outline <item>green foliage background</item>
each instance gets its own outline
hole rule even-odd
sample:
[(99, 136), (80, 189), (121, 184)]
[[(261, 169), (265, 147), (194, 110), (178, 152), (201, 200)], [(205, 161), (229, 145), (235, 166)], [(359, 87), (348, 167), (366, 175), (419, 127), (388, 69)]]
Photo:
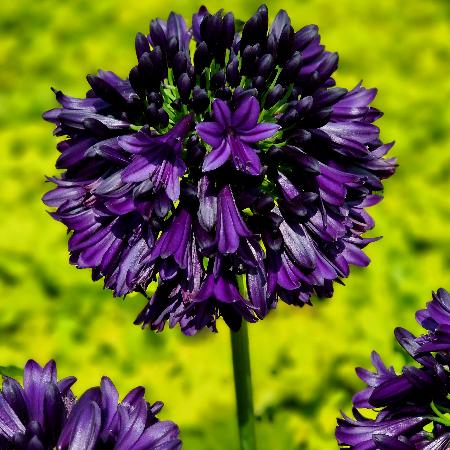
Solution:
[[(87, 87), (84, 76), (100, 68), (111, 69), (125, 77), (134, 61), (134, 32), (147, 30), (149, 20), (155, 16), (166, 17), (171, 8), (189, 16), (200, 5), (196, 1), (148, 2), (142, 0), (112, 1), (64, 0), (2, 0), (0, 8), (0, 366), (21, 365), (31, 356), (42, 363), (55, 357), (62, 377), (74, 373), (79, 379), (77, 391), (98, 383), (102, 374), (111, 376), (123, 394), (136, 385), (146, 385), (149, 399), (162, 399), (166, 404), (163, 417), (174, 419), (181, 426), (186, 449), (236, 449), (236, 431), (228, 331), (222, 325), (217, 336), (207, 332), (190, 339), (182, 336), (178, 329), (156, 335), (131, 324), (144, 302), (137, 296), (118, 301), (98, 283), (91, 283), (89, 272), (69, 267), (64, 227), (49, 218), (40, 199), (47, 188), (43, 174), (54, 175), (55, 144), (50, 125), (41, 121), (41, 112), (55, 106), (50, 84), (71, 95), (83, 95)], [(379, 122), (384, 140), (397, 142), (391, 153), (399, 158), (399, 172), (386, 183), (385, 200), (371, 211), (377, 222), (376, 233), (386, 237), (367, 249), (373, 263), (365, 270), (354, 269), (345, 287), (337, 287), (334, 299), (324, 302), (316, 301), (314, 308), (297, 309), (282, 305), (263, 322), (250, 327), (259, 444), (260, 449), (313, 449), (336, 448), (333, 435), (339, 408), (349, 411), (351, 394), (361, 386), (353, 372), (355, 365), (369, 366), (369, 353), (374, 347), (399, 368), (404, 359), (393, 340), (392, 329), (399, 324), (415, 330), (414, 311), (425, 304), (431, 292), (441, 286), (450, 288), (450, 189), (449, 106), (450, 83), (449, 6), (448, 1), (398, 0), (276, 0), (268, 2), (272, 17), (281, 6), (289, 11), (296, 27), (317, 22), (327, 48), (341, 53), (337, 84), (351, 88), (362, 78), (366, 86), (380, 88), (375, 104), (386, 113)], [(246, 20), (257, 7), (257, 1), (211, 0), (206, 5), (213, 11), (223, 6)]]

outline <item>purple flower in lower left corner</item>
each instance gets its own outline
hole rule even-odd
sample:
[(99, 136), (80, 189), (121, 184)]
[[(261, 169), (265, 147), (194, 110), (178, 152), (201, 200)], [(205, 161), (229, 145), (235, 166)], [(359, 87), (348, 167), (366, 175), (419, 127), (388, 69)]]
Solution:
[(23, 386), (13, 378), (4, 377), (0, 398), (0, 449), (5, 450), (92, 450), (108, 449), (115, 450), (175, 450), (181, 448), (178, 426), (169, 421), (159, 421), (156, 416), (163, 406), (163, 402), (157, 402), (152, 405), (146, 402), (143, 387), (138, 387), (130, 391), (121, 402), (118, 401), (119, 395), (112, 381), (107, 377), (102, 378), (100, 386), (88, 389), (77, 399), (70, 389), (77, 379), (72, 376), (58, 381), (55, 361), (50, 361), (43, 367), (31, 359), (24, 367)]

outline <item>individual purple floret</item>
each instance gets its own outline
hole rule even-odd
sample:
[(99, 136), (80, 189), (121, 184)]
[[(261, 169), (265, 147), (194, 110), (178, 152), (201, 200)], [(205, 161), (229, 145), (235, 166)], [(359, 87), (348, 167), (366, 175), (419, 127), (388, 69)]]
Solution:
[(24, 368), (23, 387), (14, 378), (4, 377), (0, 398), (0, 449), (5, 450), (138, 450), (174, 450), (182, 448), (178, 428), (173, 422), (157, 420), (156, 415), (164, 405), (160, 402), (151, 405), (144, 400), (144, 387), (138, 387), (129, 392), (122, 401), (118, 402), (119, 395), (112, 381), (107, 377), (103, 377), (100, 386), (89, 389), (77, 399), (70, 389), (77, 379), (72, 376), (58, 381), (55, 362), (50, 360), (43, 368), (31, 359)]
[(227, 103), (217, 98), (212, 105), (215, 121), (199, 123), (196, 127), (196, 131), (205, 143), (212, 146), (212, 151), (207, 154), (204, 160), (202, 170), (208, 172), (223, 166), (230, 158), (236, 170), (255, 176), (261, 174), (261, 163), (255, 150), (248, 144), (254, 144), (271, 137), (280, 129), (280, 125), (269, 123), (257, 123), (260, 112), (260, 106), (256, 97), (248, 96), (243, 99), (235, 111), (231, 111)]
[(80, 268), (92, 268), (93, 280), (104, 279), (104, 285), (120, 297), (135, 291), (148, 296), (148, 303), (135, 322), (156, 330), (179, 324), (184, 334), (194, 334), (205, 326), (215, 331), (219, 316), (235, 331), (244, 319), (252, 323), (265, 317), (280, 299), (289, 304), (300, 306), (311, 303), (311, 296), (332, 297), (334, 284), (349, 276), (349, 265), (365, 266), (370, 263), (362, 248), (376, 239), (362, 237), (375, 224), (365, 209), (381, 201), (382, 180), (394, 174), (395, 159), (384, 157), (393, 145), (381, 143), (378, 127), (373, 124), (383, 113), (371, 106), (377, 91), (358, 85), (350, 90), (336, 87), (332, 76), (338, 65), (338, 55), (324, 50), (316, 25), (308, 25), (295, 32), (287, 13), (281, 9), (269, 27), (267, 7), (263, 5), (243, 26), (231, 13), (211, 13), (203, 6), (193, 15), (191, 28), (179, 14), (171, 13), (168, 20), (152, 20), (148, 36), (138, 32), (135, 43), (137, 64), (125, 79), (105, 70), (87, 77), (90, 88), (84, 99), (71, 98), (55, 90), (60, 107), (46, 112), (43, 117), (56, 125), (55, 134), (66, 138), (56, 146), (61, 153), (55, 165), (63, 174), (48, 179), (57, 186), (42, 199), (54, 209), (50, 214), (69, 229), (70, 262)]
[[(345, 415), (337, 421), (336, 437), (339, 444), (344, 448), (363, 450), (411, 450), (415, 449), (430, 450), (447, 450), (450, 443), (450, 349), (447, 336), (437, 332), (441, 326), (446, 326), (450, 321), (450, 297), (448, 292), (440, 288), (425, 309), (417, 313), (418, 322), (424, 327), (427, 333), (417, 338), (402, 327), (395, 330), (396, 339), (406, 352), (415, 360), (416, 364), (404, 366), (400, 374), (396, 374), (393, 368), (387, 368), (377, 353), (372, 353), (372, 362), (376, 371), (372, 372), (359, 368), (356, 373), (368, 386), (353, 397), (353, 420)], [(372, 409), (371, 418), (365, 417), (357, 408)]]

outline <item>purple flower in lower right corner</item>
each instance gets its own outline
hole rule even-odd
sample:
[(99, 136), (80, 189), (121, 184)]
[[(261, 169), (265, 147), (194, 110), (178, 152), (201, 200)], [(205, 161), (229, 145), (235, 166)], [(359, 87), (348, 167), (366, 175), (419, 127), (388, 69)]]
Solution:
[(182, 448), (177, 425), (169, 421), (159, 421), (156, 416), (163, 407), (163, 402), (157, 402), (151, 405), (144, 398), (145, 391), (143, 387), (137, 387), (129, 392), (121, 402), (118, 401), (119, 395), (112, 381), (107, 377), (102, 378), (100, 386), (88, 389), (77, 399), (70, 389), (77, 379), (72, 376), (61, 380), (57, 379), (56, 365), (54, 361), (50, 361), (43, 367), (31, 359), (24, 368), (23, 386), (15, 379), (5, 376), (0, 394), (0, 450), (178, 450)]
[[(439, 289), (432, 297), (425, 309), (417, 312), (416, 319), (426, 331), (417, 337), (402, 328), (396, 328), (395, 335), (397, 341), (415, 362), (411, 365), (405, 365), (400, 373), (396, 373), (392, 367), (387, 367), (376, 352), (371, 353), (375, 372), (360, 368), (356, 369), (357, 374), (368, 386), (353, 397), (353, 419), (344, 414), (338, 421), (336, 436), (339, 445), (343, 448), (359, 450), (446, 450), (450, 447), (450, 295), (445, 289)], [(361, 413), (360, 408), (371, 410), (370, 419)]]

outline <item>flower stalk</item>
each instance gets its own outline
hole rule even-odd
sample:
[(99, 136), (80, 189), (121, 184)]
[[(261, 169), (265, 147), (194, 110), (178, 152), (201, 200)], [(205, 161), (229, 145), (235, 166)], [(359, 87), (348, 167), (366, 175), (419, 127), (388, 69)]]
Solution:
[(238, 331), (231, 331), (231, 340), (236, 402), (239, 432), (240, 446), (240, 450), (256, 450), (255, 425), (254, 416), (253, 397), (248, 334), (247, 323), (244, 319), (240, 328)]

